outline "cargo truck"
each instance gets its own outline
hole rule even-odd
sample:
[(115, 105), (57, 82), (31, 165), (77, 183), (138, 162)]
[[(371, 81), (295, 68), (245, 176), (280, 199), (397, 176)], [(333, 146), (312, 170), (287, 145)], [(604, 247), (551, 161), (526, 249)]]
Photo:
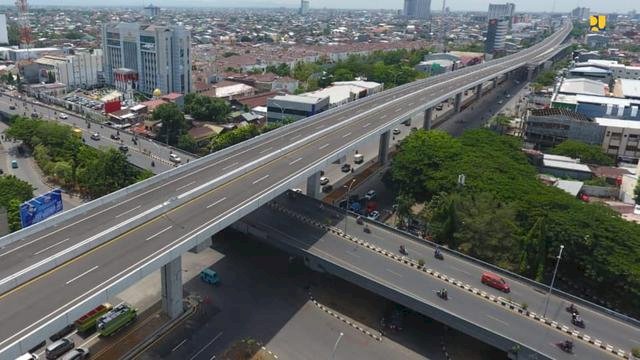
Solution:
[(110, 336), (135, 320), (137, 316), (137, 310), (129, 305), (122, 303), (114, 308), (103, 316), (101, 316), (97, 322), (98, 331), (100, 336)]
[(100, 305), (92, 310), (85, 314), (74, 322), (74, 324), (78, 332), (81, 333), (89, 331), (94, 329), (99, 318), (108, 312), (112, 310), (113, 306), (110, 304), (106, 303)]

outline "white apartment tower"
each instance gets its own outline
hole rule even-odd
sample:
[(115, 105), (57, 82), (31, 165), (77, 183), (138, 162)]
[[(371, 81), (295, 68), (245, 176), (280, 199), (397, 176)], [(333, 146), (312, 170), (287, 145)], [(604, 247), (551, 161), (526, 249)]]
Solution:
[(114, 85), (116, 81), (115, 73), (127, 74), (127, 79), (132, 79), (133, 88), (150, 96), (157, 88), (164, 94), (176, 92), (185, 94), (191, 92), (192, 86), (191, 73), (190, 32), (180, 26), (162, 26), (134, 23), (108, 23), (103, 25), (102, 31), (104, 76), (106, 83)]
[(431, 0), (404, 0), (403, 15), (409, 18), (424, 20), (429, 19), (431, 14), (430, 12), (431, 4)]

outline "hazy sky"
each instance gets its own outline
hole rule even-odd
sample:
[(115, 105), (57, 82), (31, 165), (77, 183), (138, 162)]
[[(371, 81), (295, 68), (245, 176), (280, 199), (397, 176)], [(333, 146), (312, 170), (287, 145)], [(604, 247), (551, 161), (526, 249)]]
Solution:
[[(192, 6), (228, 7), (277, 7), (281, 6), (290, 7), (295, 7), (299, 6), (299, 0), (171, 0), (111, 0), (106, 2), (101, 0), (28, 0), (31, 5), (84, 5), (89, 6), (93, 5), (130, 6), (153, 3), (159, 6), (187, 7)], [(592, 11), (609, 12), (626, 12), (635, 8), (640, 11), (640, 0), (511, 0), (516, 6), (516, 11), (551, 11), (555, 2), (555, 10), (566, 12), (577, 6), (589, 7)], [(340, 8), (401, 9), (404, 0), (310, 0), (311, 8)], [(503, 3), (508, 1), (472, 0), (447, 0), (447, 5), (452, 10), (482, 10), (486, 11), (490, 2), (497, 3)], [(442, 0), (432, 0), (432, 9), (442, 9)], [(0, 5), (14, 5), (14, 0), (0, 0)]]

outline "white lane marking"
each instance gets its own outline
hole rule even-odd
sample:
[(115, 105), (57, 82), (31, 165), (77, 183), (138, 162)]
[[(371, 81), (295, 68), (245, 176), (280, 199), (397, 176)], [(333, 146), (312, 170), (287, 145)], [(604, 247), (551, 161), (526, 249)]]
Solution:
[(369, 122), (365, 124), (361, 127), (365, 128), (369, 126), (370, 125), (372, 124)]
[(86, 275), (91, 272), (97, 269), (98, 267), (97, 265), (92, 268), (80, 274), (66, 282), (67, 285), (77, 280), (83, 276)]
[(172, 349), (171, 352), (174, 352), (184, 344), (187, 340), (188, 339), (184, 339)]
[(192, 360), (193, 360), (199, 355), (208, 347), (215, 341), (224, 333), (222, 332), (220, 332), (209, 342), (204, 346), (189, 359)]
[(300, 137), (302, 135), (300, 134), (298, 135), (296, 135), (290, 138), (290, 140), (293, 140)]
[(235, 162), (222, 168), (224, 170), (226, 170), (239, 164), (238, 162)]
[(472, 276), (474, 275), (470, 273), (455, 266), (450, 266), (451, 268), (463, 273), (467, 274), (468, 275)]
[(69, 240), (71, 238), (67, 238), (63, 240), (45, 248), (33, 254), (34, 255), (38, 255), (56, 246)]
[(396, 113), (402, 110), (403, 109), (399, 107), (399, 109), (398, 107), (395, 111)]
[(148, 241), (154, 238), (171, 229), (172, 227), (173, 226), (168, 226), (168, 227), (148, 237), (145, 241)]
[(324, 145), (323, 144), (320, 148), (319, 146), (319, 150), (321, 150), (329, 146), (331, 144), (328, 143)]
[(292, 165), (299, 161), (303, 159), (304, 158), (300, 157), (295, 160), (289, 163), (289, 165)]
[(225, 200), (226, 200), (226, 197), (224, 197), (220, 199), (211, 204), (206, 207), (207, 209), (212, 207), (220, 203)]
[(391, 273), (399, 277), (402, 277), (402, 275), (389, 269), (386, 269), (386, 271)]
[(139, 209), (142, 206), (140, 205), (138, 206), (137, 206), (131, 209), (121, 213), (115, 216), (115, 218), (118, 218), (135, 210)]
[(273, 147), (269, 147), (269, 148), (263, 150), (258, 153), (262, 154), (273, 149)]
[(406, 105), (409, 106), (409, 107), (414, 105), (414, 103), (412, 102)]
[(345, 134), (341, 137), (344, 138), (345, 138), (353, 134), (351, 133), (353, 132), (349, 132)]
[(179, 191), (189, 186), (194, 184), (196, 182), (194, 181), (191, 182), (185, 185), (181, 186), (177, 188), (176, 187), (176, 191)]
[(386, 114), (382, 114), (381, 116), (380, 114), (380, 119), (382, 119), (386, 118)]
[(314, 128), (316, 129), (320, 129), (324, 127), (326, 125), (320, 125), (316, 127)]
[(254, 185), (267, 178), (271, 175), (268, 174), (254, 181), (253, 182), (252, 184)]
[(360, 258), (360, 255), (355, 254), (353, 251), (347, 251), (346, 253), (354, 257), (359, 258)]
[(502, 320), (490, 315), (485, 315), (489, 318), (491, 318), (491, 319), (501, 323), (508, 326), (508, 323)]

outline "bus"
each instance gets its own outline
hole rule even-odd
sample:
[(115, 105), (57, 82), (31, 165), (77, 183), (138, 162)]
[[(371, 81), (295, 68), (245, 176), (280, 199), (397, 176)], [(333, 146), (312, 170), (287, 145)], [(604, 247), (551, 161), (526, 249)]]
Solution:
[(113, 309), (112, 305), (108, 303), (100, 305), (82, 316), (78, 319), (73, 322), (78, 332), (81, 333), (94, 329), (98, 320), (100, 317)]
[(122, 303), (114, 308), (106, 314), (101, 316), (97, 322), (98, 331), (100, 336), (110, 336), (135, 320), (137, 316), (137, 310), (129, 305)]

